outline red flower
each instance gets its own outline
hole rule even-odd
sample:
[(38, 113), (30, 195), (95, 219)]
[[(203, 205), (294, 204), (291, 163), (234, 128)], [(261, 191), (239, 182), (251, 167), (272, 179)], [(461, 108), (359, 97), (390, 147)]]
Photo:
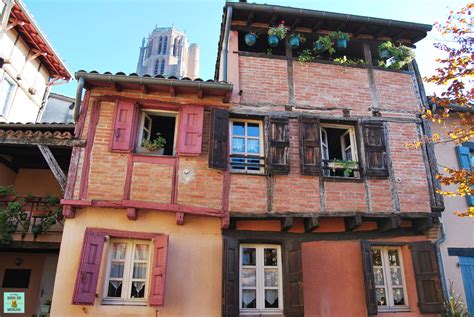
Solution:
[(283, 20), (281, 20), (281, 24), (284, 24), (286, 22)]

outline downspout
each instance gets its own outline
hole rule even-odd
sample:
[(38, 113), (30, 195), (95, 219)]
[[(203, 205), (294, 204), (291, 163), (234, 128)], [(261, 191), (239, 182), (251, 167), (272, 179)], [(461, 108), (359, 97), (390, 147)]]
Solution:
[(449, 299), (449, 293), (445, 274), (444, 265), (440, 248), (441, 244), (445, 242), (446, 238), (446, 234), (444, 228), (444, 223), (442, 222), (440, 223), (441, 227), (441, 238), (435, 241), (435, 245), (436, 255), (439, 266), (441, 283), (443, 294), (445, 299)]
[(230, 32), (230, 27), (232, 16), (232, 10), (233, 10), (232, 6), (228, 6), (227, 9), (226, 20), (224, 36), (224, 40), (222, 52), (223, 56), (223, 81), (227, 82), (228, 77), (227, 72), (228, 51), (228, 44)]
[(86, 80), (82, 77), (81, 76), (78, 80), (78, 84), (76, 92), (76, 98), (74, 110), (74, 122), (77, 122), (79, 117), (81, 104), (82, 98), (82, 92), (84, 87), (85, 81)]

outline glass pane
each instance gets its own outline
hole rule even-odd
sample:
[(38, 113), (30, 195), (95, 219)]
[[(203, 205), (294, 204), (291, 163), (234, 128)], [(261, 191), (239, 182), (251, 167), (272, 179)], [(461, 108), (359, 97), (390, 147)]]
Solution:
[(245, 265), (256, 265), (256, 249), (254, 248), (243, 248), (242, 253), (242, 264)]
[(376, 266), (382, 266), (382, 262), (381, 249), (372, 249), (373, 265)]
[(259, 124), (255, 123), (248, 123), (247, 126), (247, 135), (253, 137), (258, 137), (260, 134)]
[(383, 286), (384, 285), (384, 281), (383, 270), (382, 268), (376, 268), (374, 269), (375, 281), (375, 285), (379, 286)]
[(394, 288), (393, 291), (393, 295), (394, 305), (405, 305), (403, 289), (401, 288)]
[(399, 268), (391, 268), (390, 271), (391, 275), (392, 285), (396, 286), (400, 286), (403, 285), (402, 278), (401, 269)]
[(278, 308), (278, 290), (270, 289), (272, 290), (265, 290), (265, 308)]
[(121, 278), (123, 277), (124, 267), (124, 263), (122, 262), (113, 262), (111, 263), (110, 276), (112, 278)]
[(265, 248), (264, 251), (264, 265), (267, 266), (277, 266), (277, 249), (275, 248)]
[(377, 305), (387, 305), (386, 299), (385, 290), (384, 288), (376, 288), (376, 295)]
[(254, 153), (258, 154), (260, 151), (260, 144), (258, 139), (247, 139), (247, 152), (250, 153)]
[(277, 287), (278, 285), (278, 270), (276, 269), (265, 269), (264, 275), (265, 277), (265, 286), (268, 287)]
[(147, 260), (148, 256), (148, 245), (144, 244), (137, 244), (135, 250), (134, 260)]
[(145, 279), (146, 277), (147, 264), (145, 263), (134, 263), (133, 272), (133, 278), (136, 279)]
[(243, 136), (245, 134), (244, 129), (245, 123), (241, 122), (233, 122), (233, 135), (241, 135)]
[(121, 297), (122, 285), (122, 281), (109, 281), (108, 291), (107, 296), (110, 297)]
[(234, 137), (232, 139), (232, 152), (234, 153), (238, 152), (243, 153), (245, 152), (245, 145), (244, 138), (240, 138)]
[(388, 250), (389, 265), (392, 266), (398, 266), (400, 265), (398, 251), (396, 250)]
[(256, 290), (243, 290), (242, 293), (242, 308), (256, 308)]
[(254, 268), (243, 268), (242, 271), (242, 285), (243, 287), (250, 286), (256, 286), (256, 269)]
[(126, 245), (125, 243), (114, 243), (112, 247), (112, 259), (117, 260), (121, 260), (125, 259)]
[(134, 281), (136, 282), (132, 282), (131, 289), (131, 298), (144, 298), (145, 292), (145, 282), (138, 282)]

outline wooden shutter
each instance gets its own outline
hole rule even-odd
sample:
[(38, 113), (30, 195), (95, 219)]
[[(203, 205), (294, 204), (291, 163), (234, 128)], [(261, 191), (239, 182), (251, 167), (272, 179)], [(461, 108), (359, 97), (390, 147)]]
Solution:
[(75, 288), (73, 298), (73, 304), (84, 305), (93, 305), (96, 297), (96, 292), (104, 241), (104, 234), (86, 230), (81, 255), (78, 274), (76, 280)]
[(371, 248), (371, 243), (367, 241), (361, 241), (361, 246), (363, 265), (365, 287), (366, 301), (367, 311), (369, 315), (377, 315), (378, 307), (376, 299), (375, 283), (375, 279), (373, 267), (372, 253)]
[(272, 174), (287, 174), (290, 172), (289, 155), (289, 122), (288, 118), (269, 118), (269, 172)]
[(444, 312), (444, 307), (439, 272), (435, 251), (435, 247), (430, 241), (426, 241), (422, 242), (411, 243), (412, 259), (414, 267), (418, 298), (418, 303), (421, 313), (439, 313)]
[(179, 137), (178, 148), (178, 154), (185, 155), (200, 155), (201, 153), (202, 138), (203, 120), (204, 108), (200, 106), (183, 106), (179, 113), (179, 128), (178, 133)]
[[(460, 146), (458, 146), (455, 148), (458, 160), (459, 167), (462, 169), (465, 169), (472, 172), (470, 147)], [(474, 206), (474, 195), (465, 195), (466, 198), (468, 206)], [(474, 189), (474, 185), (470, 187)]]
[(320, 137), (320, 131), (319, 118), (300, 117), (299, 123), (300, 137), (300, 155), (301, 173), (305, 175), (321, 175), (321, 160)]
[(112, 134), (111, 147), (111, 151), (120, 151), (127, 152), (132, 150), (134, 137), (133, 134), (135, 130), (134, 125), (136, 113), (136, 105), (134, 102), (126, 101), (118, 101), (116, 108), (115, 117)]
[(227, 170), (228, 160), (228, 147), (229, 139), (228, 141), (229, 127), (229, 114), (227, 110), (217, 108), (213, 108), (211, 114), (211, 133), (209, 155), (209, 167), (223, 170)]
[(166, 274), (167, 260), (169, 235), (162, 235), (153, 239), (153, 258), (151, 270), (151, 283), (149, 297), (148, 301), (150, 306), (163, 306), (164, 302)]
[(236, 239), (225, 236), (223, 238), (223, 279), (222, 292), (223, 296), (222, 303), (222, 314), (226, 317), (230, 317), (239, 316), (239, 243)]
[(285, 303), (284, 308), (285, 312), (285, 316), (292, 317), (304, 316), (303, 286), (303, 279), (302, 260), (301, 245), (300, 241), (291, 240), (284, 243), (284, 254), (283, 258), (284, 266), (284, 285), (283, 294)]
[(369, 122), (364, 122), (362, 127), (363, 131), (363, 139), (366, 157), (366, 165), (367, 169), (366, 173), (368, 176), (379, 177), (388, 177), (388, 171), (386, 157), (386, 146), (384, 129), (383, 122), (375, 121), (367, 121)]

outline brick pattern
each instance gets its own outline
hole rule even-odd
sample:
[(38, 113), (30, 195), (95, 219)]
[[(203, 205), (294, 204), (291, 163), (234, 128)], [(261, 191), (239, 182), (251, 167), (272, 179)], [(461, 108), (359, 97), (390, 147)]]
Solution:
[(169, 165), (146, 163), (139, 163), (135, 162), (133, 165), (133, 170), (131, 187), (130, 198), (132, 200), (155, 202), (162, 203), (171, 203), (171, 197), (173, 188), (172, 185), (174, 172), (173, 174), (174, 167)]
[(393, 207), (389, 180), (383, 179), (369, 179), (368, 181), (370, 190), (372, 209), (373, 212), (389, 212), (393, 211)]
[(391, 110), (416, 112), (419, 110), (412, 79), (410, 74), (395, 72), (391, 72), (379, 70), (374, 70), (374, 76), (379, 104), (379, 108)]
[(346, 182), (334, 182), (326, 181), (324, 185), (325, 186), (326, 204), (326, 210), (330, 212), (345, 211), (353, 211), (368, 212), (368, 207), (365, 192), (364, 183), (360, 182), (356, 183)]
[(404, 146), (408, 141), (417, 139), (416, 125), (403, 123), (388, 123), (389, 133), (390, 149), (392, 156), (392, 161), (395, 178), (400, 178), (400, 182), (397, 182), (396, 185), (400, 202), (400, 207), (402, 212), (409, 212), (426, 211), (430, 210), (430, 205), (427, 176), (423, 159), (422, 153), (420, 149), (410, 149)]
[(288, 104), (288, 84), (287, 61), (284, 60), (249, 57), (239, 56), (239, 73), (240, 79), (239, 84), (242, 91), (241, 103), (266, 104)]
[(229, 202), (229, 210), (232, 212), (265, 212), (268, 210), (267, 203), (267, 190), (266, 177), (262, 176), (239, 174), (231, 174), (231, 182)]

